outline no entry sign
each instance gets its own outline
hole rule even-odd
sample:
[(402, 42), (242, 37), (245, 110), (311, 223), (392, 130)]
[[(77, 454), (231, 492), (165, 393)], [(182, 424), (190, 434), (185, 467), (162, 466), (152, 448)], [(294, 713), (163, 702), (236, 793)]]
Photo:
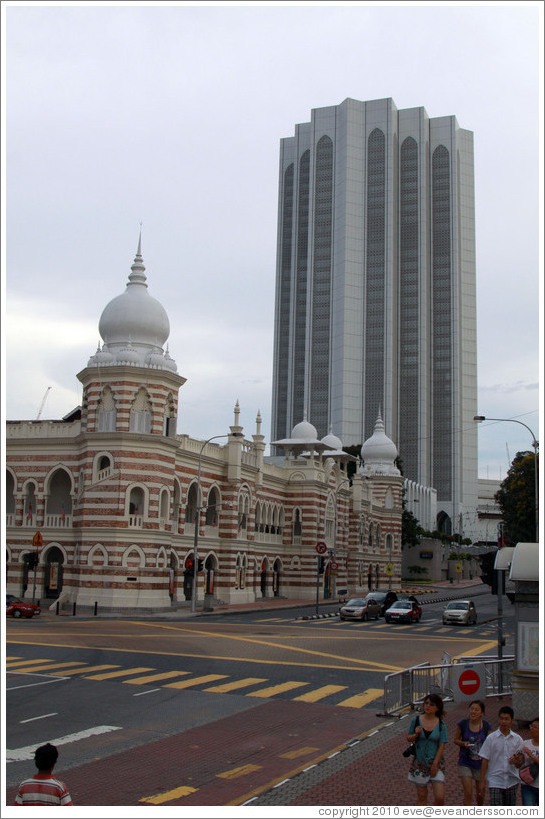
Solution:
[(486, 682), (485, 667), (482, 663), (469, 666), (461, 664), (454, 667), (453, 674), (453, 689), (455, 701), (462, 701), (468, 699), (480, 698), (484, 699), (486, 695)]

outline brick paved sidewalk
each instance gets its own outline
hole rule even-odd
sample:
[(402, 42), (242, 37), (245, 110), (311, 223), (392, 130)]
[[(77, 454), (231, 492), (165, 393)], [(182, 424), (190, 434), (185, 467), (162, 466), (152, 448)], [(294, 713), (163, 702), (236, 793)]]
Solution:
[[(278, 787), (268, 791), (249, 803), (253, 806), (278, 805), (317, 806), (400, 806), (417, 804), (415, 787), (406, 780), (411, 760), (401, 755), (407, 746), (405, 736), (411, 719), (409, 715), (389, 723), (374, 734), (354, 744), (335, 756), (302, 773)], [(457, 770), (458, 748), (453, 742), (457, 723), (467, 716), (468, 703), (445, 703), (445, 719), (449, 740), (445, 748), (446, 774), (445, 805), (462, 806), (462, 789)], [(511, 705), (511, 696), (488, 697), (486, 701), (486, 717), (496, 729), (499, 708), (505, 705)], [(529, 730), (525, 728), (514, 729), (525, 739), (529, 737)], [(484, 804), (489, 804), (487, 792)], [(433, 805), (430, 787), (429, 800)], [(518, 804), (522, 804), (519, 791)]]

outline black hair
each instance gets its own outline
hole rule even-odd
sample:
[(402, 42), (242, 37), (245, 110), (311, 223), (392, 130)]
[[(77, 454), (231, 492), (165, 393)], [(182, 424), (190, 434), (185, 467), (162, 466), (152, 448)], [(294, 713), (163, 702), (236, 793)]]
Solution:
[(429, 701), (433, 705), (437, 707), (436, 715), (440, 720), (442, 719), (444, 707), (442, 698), (438, 694), (432, 693), (434, 694), (429, 694), (424, 698), (424, 702)]
[(34, 757), (36, 766), (39, 771), (46, 771), (51, 769), (55, 764), (58, 758), (58, 749), (53, 745), (48, 743), (36, 749)]
[(475, 704), (479, 705), (483, 714), (485, 713), (485, 703), (481, 700), (476, 700), (470, 701), (468, 708)]
[(498, 716), (499, 716), (503, 714), (507, 714), (508, 715), (513, 719), (514, 719), (514, 710), (509, 706), (503, 706), (499, 709)]

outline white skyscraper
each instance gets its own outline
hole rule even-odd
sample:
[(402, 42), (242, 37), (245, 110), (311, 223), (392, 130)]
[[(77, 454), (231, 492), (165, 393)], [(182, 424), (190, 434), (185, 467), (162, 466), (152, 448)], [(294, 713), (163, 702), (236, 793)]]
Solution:
[(391, 98), (364, 102), (348, 99), (339, 105), (312, 110), (311, 122), (295, 125), (295, 136), (281, 140), (272, 423), (272, 441), (286, 437), (305, 413), (321, 437), (331, 430), (347, 445), (360, 444), (371, 435), (380, 409), (387, 433), (398, 446), (405, 477), (438, 490), (438, 529), (471, 535), (466, 526), (475, 519), (477, 475), (477, 432), (473, 417), (477, 410), (475, 254), (473, 133), (460, 128), (454, 116), (429, 118), (424, 107), (398, 110)]

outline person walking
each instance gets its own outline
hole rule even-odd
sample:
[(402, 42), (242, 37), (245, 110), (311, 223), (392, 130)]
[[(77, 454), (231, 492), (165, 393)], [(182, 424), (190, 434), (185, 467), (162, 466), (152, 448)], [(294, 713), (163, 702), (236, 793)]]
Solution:
[(58, 749), (53, 745), (48, 743), (35, 750), (34, 761), (39, 773), (21, 782), (13, 805), (30, 806), (69, 806), (73, 805), (71, 797), (64, 783), (52, 776), (52, 773), (58, 758)]
[(415, 716), (411, 721), (406, 739), (410, 743), (414, 743), (415, 754), (408, 775), (408, 780), (416, 786), (417, 802), (419, 806), (427, 805), (428, 791), (428, 784), (431, 783), (435, 806), (444, 805), (445, 788), (444, 765), (443, 753), (447, 739), (447, 730), (443, 718), (443, 702), (439, 694), (428, 694), (424, 700), (423, 705), (423, 713)]
[(508, 706), (502, 706), (498, 714), (499, 728), (488, 735), (479, 752), (483, 760), (481, 768), (480, 789), (483, 795), (488, 780), (490, 800), (490, 805), (501, 806), (516, 806), (517, 794), (520, 781), (515, 764), (518, 753), (523, 745), (523, 741), (519, 734), (512, 731), (512, 726), (514, 719), (514, 710)]
[[(535, 717), (530, 724), (530, 731), (531, 735), (530, 739), (524, 741), (521, 749), (524, 756), (521, 767), (533, 762), (539, 766), (539, 717)], [(539, 806), (539, 767), (538, 774), (532, 783), (528, 783), (522, 782), (521, 788), (522, 804), (525, 806)]]
[(484, 793), (480, 786), (482, 760), (479, 754), (480, 749), (486, 738), (492, 730), (490, 723), (484, 719), (485, 705), (481, 700), (474, 700), (469, 704), (468, 713), (468, 718), (458, 722), (455, 735), (454, 742), (460, 748), (458, 760), (458, 770), (463, 789), (463, 806), (473, 805), (473, 782), (475, 786), (475, 805), (484, 805)]

